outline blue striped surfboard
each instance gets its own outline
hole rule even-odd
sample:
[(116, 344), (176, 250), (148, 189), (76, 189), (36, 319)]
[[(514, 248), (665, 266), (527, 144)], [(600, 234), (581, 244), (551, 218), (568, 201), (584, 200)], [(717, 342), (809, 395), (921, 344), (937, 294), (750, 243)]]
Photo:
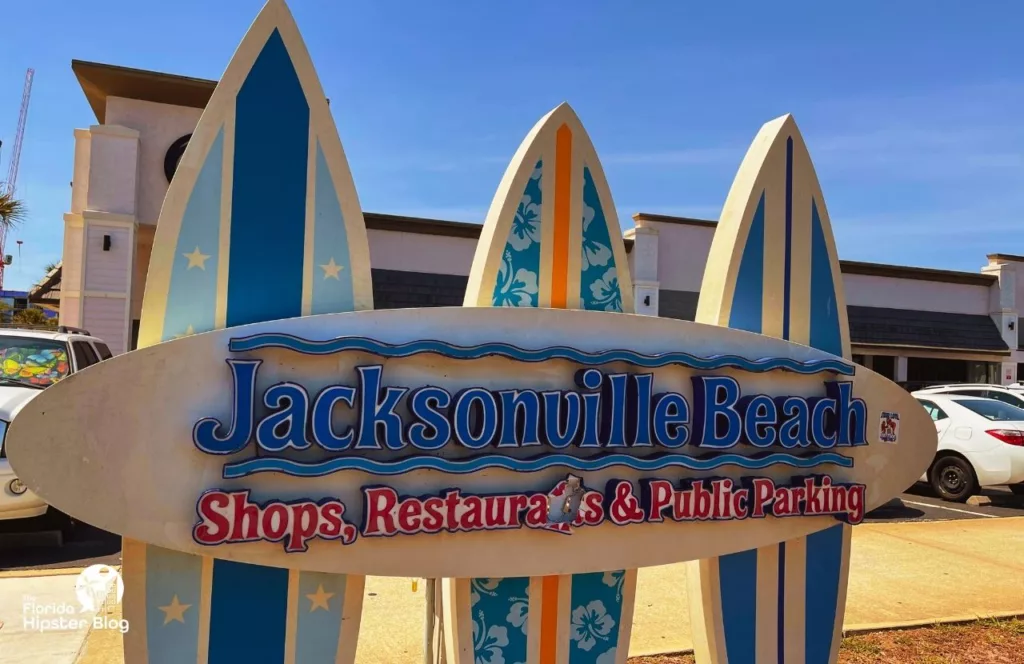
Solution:
[[(633, 313), (633, 294), (625, 248), (611, 195), (595, 150), (578, 117), (568, 104), (562, 104), (540, 120), (526, 137), (508, 167), (487, 215), (471, 270), (464, 306), (485, 307), (543, 307)], [(444, 584), (446, 618), (454, 635), (448, 643), (449, 661), (458, 664), (486, 661), (529, 664), (622, 664), (627, 655), (636, 583), (636, 570), (612, 570), (603, 572), (542, 577), (449, 579)]]
[[(147, 280), (139, 340), (141, 347), (191, 334), (267, 320), (373, 308), (366, 231), (351, 175), (318, 78), (291, 14), (282, 0), (269, 0), (245, 35), (206, 107), (169, 188), (158, 223)], [(354, 661), (363, 593), (363, 577), (300, 571), (197, 556), (126, 540), (123, 553), (125, 585), (124, 614), (131, 626), (124, 639), (127, 664), (233, 664), (237, 662), (342, 663)]]
[[(755, 138), (742, 163), (730, 191), (711, 248), (698, 303), (696, 321), (751, 331), (811, 346), (850, 360), (851, 356), (848, 323), (840, 270), (826, 207), (808, 151), (792, 117), (787, 115), (765, 124)], [(829, 664), (836, 661), (845, 606), (851, 526), (839, 524), (806, 536), (774, 545), (688, 564), (688, 578), (695, 649), (701, 661), (734, 664)]]

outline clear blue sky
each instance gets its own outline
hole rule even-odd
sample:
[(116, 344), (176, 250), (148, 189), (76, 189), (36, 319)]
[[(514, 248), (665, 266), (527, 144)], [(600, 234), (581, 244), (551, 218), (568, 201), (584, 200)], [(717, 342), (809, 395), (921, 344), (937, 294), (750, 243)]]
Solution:
[[(508, 160), (535, 121), (563, 99), (574, 105), (600, 154), (624, 225), (636, 210), (716, 219), (745, 148), (762, 123), (789, 111), (796, 116), (817, 167), (843, 258), (975, 271), (990, 252), (1024, 253), (1024, 5), (1018, 1), (909, 0), (838, 3), (533, 0), (492, 2), (292, 0), (291, 5), (329, 98), (365, 210), (481, 222)], [(4, 2), (0, 43), (0, 136), (5, 142), (0, 178), (6, 175), (25, 68), (37, 70), (18, 188), (32, 216), (10, 239), (8, 252), (18, 255), (14, 239), (24, 240), (21, 259), (7, 271), (7, 288), (26, 287), (40, 277), (44, 263), (61, 257), (62, 215), (69, 207), (75, 129), (97, 122), (69, 67), (72, 58), (217, 79), (262, 2), (258, 0), (75, 0)]]

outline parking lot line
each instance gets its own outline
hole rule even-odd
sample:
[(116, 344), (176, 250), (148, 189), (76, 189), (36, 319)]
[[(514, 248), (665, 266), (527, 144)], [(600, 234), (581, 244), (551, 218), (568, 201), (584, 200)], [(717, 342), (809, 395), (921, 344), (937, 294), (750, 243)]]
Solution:
[(999, 518), (997, 515), (993, 515), (948, 507), (941, 505), (903, 500), (903, 503), (915, 506), (939, 509), (947, 510), (953, 512), (988, 518)]

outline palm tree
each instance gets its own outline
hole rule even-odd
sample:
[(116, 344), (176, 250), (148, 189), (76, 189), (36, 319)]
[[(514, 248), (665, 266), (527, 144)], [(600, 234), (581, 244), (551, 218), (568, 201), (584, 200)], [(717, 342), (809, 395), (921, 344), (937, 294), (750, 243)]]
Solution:
[(27, 212), (23, 202), (13, 197), (13, 192), (7, 191), (5, 186), (0, 183), (0, 227), (6, 230), (10, 230), (26, 218)]

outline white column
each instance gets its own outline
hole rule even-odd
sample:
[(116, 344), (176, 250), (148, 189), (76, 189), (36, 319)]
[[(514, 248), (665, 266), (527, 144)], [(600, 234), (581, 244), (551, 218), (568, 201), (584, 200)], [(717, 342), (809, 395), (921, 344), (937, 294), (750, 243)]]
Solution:
[(989, 306), (990, 316), (998, 328), (1003, 339), (1012, 354), (1001, 363), (999, 380), (1002, 385), (1010, 384), (1017, 381), (1016, 362), (1013, 357), (1018, 348), (1019, 329), (1016, 305), (1017, 262), (1005, 256), (995, 254), (989, 256), (989, 264), (981, 269), (983, 273), (997, 276), (997, 280), (990, 288)]
[(658, 273), (658, 254), (659, 234), (656, 228), (645, 226), (641, 219), (638, 226), (627, 232), (627, 237), (631, 237), (634, 241), (633, 249), (630, 255), (633, 275), (633, 283), (635, 310), (638, 314), (654, 316), (659, 316), (659, 296), (660, 284)]
[(899, 383), (907, 381), (907, 376), (908, 358), (905, 356), (897, 356), (895, 362), (895, 374), (896, 372), (895, 382)]

